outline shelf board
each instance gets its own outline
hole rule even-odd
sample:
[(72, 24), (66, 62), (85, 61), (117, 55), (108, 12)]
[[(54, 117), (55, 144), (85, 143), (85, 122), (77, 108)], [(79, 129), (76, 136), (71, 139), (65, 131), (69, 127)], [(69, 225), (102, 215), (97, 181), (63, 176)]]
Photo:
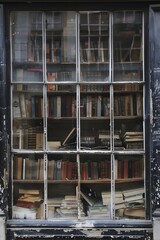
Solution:
[[(79, 180), (80, 184), (102, 184), (109, 183), (109, 184), (111, 183), (111, 179), (106, 178), (108, 179), (101, 179), (85, 180)], [(78, 180), (47, 180), (48, 184), (77, 184), (78, 182)], [(126, 178), (124, 179), (117, 179), (114, 181), (118, 184), (119, 183), (125, 183), (140, 182), (145, 180), (142, 178)], [(26, 179), (28, 180), (24, 179), (26, 180), (13, 180), (14, 183), (31, 184), (31, 183), (35, 184), (39, 183), (37, 184), (42, 184), (45, 182), (42, 180), (38, 180)]]

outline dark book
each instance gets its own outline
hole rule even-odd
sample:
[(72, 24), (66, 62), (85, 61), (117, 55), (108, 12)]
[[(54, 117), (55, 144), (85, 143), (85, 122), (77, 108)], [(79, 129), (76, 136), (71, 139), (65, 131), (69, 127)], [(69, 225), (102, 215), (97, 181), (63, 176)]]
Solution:
[(100, 201), (99, 200), (96, 194), (96, 192), (84, 185), (81, 186), (80, 194), (85, 201), (91, 206), (92, 206), (96, 203)]

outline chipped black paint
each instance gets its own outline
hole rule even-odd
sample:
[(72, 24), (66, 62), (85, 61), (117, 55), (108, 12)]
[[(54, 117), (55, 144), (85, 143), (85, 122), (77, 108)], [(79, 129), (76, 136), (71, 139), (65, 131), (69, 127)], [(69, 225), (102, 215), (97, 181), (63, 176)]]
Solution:
[(151, 190), (152, 196), (151, 194), (152, 200), (152, 213), (158, 208), (160, 208), (160, 43), (158, 39), (160, 38), (160, 12), (158, 9), (150, 7), (150, 39), (151, 43), (150, 48), (150, 62), (151, 70), (150, 68), (151, 76), (151, 80), (152, 102), (152, 113), (151, 118), (152, 124), (151, 128), (152, 132), (151, 145), (151, 184), (152, 188)]
[[(55, 229), (49, 230), (45, 229), (47, 230), (15, 230), (14, 232), (10, 231), (9, 231), (7, 236), (7, 240), (26, 239), (32, 240), (33, 239), (39, 240), (42, 239), (52, 239), (56, 240), (61, 239), (82, 239), (86, 240), (92, 238), (92, 240), (99, 238), (105, 240), (124, 239), (128, 240), (127, 239), (151, 240), (153, 236), (151, 232), (147, 232), (146, 230), (131, 230), (127, 229), (124, 231), (118, 231), (113, 229), (103, 230), (102, 233), (104, 234), (102, 234), (97, 237), (95, 233), (95, 236), (94, 234), (97, 230), (92, 229), (88, 229), (87, 232), (89, 233), (85, 234), (83, 233), (84, 229), (77, 230), (61, 229)], [(90, 235), (90, 231), (92, 232), (92, 236)]]
[[(28, 222), (22, 220), (16, 224), (14, 221), (7, 222), (7, 240), (25, 239), (32, 240), (43, 240), (47, 239), (51, 240), (66, 239), (81, 239), (85, 240), (90, 238), (93, 240), (99, 238), (103, 238), (103, 240), (119, 239), (128, 240), (130, 239), (149, 240), (153, 239), (152, 230), (152, 224), (143, 224), (141, 221), (133, 224), (128, 222), (124, 224), (119, 222), (110, 224), (107, 222), (99, 223), (95, 221), (92, 228), (82, 225), (81, 228), (71, 222), (66, 228), (66, 222), (57, 223), (57, 227), (51, 223), (47, 221), (39, 223), (38, 221), (35, 226), (32, 221)], [(157, 28), (149, 28), (154, 32), (151, 32), (151, 42), (153, 43), (151, 47), (151, 84), (153, 105), (152, 120), (151, 160), (152, 192), (151, 190), (152, 198), (152, 204), (153, 208), (152, 211), (160, 207), (160, 120), (159, 122), (160, 114), (160, 46), (156, 45), (155, 39), (158, 39), (157, 44), (160, 44), (159, 40), (160, 38), (160, 20), (154, 19), (154, 14), (152, 14), (152, 24), (156, 22), (158, 24)], [(6, 113), (7, 112), (5, 99), (6, 95), (6, 78), (5, 73), (6, 69), (5, 60), (4, 35), (3, 8), (4, 6), (0, 5), (0, 75), (0, 157), (1, 161), (0, 168), (0, 209), (7, 213), (7, 182), (6, 178), (7, 168), (7, 163), (9, 160), (7, 148), (7, 143), (8, 139), (6, 127), (7, 124)]]
[(5, 98), (6, 100), (6, 93), (5, 95), (6, 89), (6, 70), (5, 53), (4, 34), (4, 22), (3, 7), (4, 6), (0, 5), (0, 157), (1, 161), (0, 166), (0, 208), (1, 212), (6, 213), (7, 205), (7, 156), (7, 139), (6, 118), (6, 103)]

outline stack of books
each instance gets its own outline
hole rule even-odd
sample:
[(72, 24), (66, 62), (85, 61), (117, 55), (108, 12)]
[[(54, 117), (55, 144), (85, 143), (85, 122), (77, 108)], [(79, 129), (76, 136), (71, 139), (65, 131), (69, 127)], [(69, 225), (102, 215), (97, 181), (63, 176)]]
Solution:
[(139, 131), (138, 132), (136, 131), (134, 132), (125, 132), (123, 136), (123, 141), (126, 149), (143, 149), (143, 132)]
[(83, 205), (81, 201), (77, 200), (77, 197), (74, 195), (66, 195), (62, 201), (61, 202), (60, 207), (56, 209), (56, 210), (60, 217), (67, 218), (78, 218), (79, 212), (82, 217), (86, 216), (85, 215), (83, 211)]
[(19, 189), (19, 193), (20, 197), (18, 198), (14, 207), (13, 208), (13, 218), (31, 219), (42, 218), (43, 218), (43, 201), (41, 193), (38, 189)]
[(100, 218), (98, 219), (105, 218), (105, 219), (108, 218), (109, 220), (110, 216), (110, 211), (108, 207), (103, 205), (103, 203), (99, 203), (95, 204), (93, 206), (89, 206), (87, 213), (88, 217), (89, 218), (93, 219), (97, 219)]

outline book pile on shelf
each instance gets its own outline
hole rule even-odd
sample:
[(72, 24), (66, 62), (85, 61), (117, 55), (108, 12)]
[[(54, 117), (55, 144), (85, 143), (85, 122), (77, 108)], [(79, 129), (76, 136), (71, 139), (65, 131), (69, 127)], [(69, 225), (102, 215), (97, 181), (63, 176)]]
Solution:
[(97, 196), (96, 192), (86, 186), (82, 185), (84, 186), (81, 186), (80, 194), (83, 200), (84, 204), (84, 210), (86, 214), (87, 217), (92, 219), (103, 218), (110, 218), (110, 210), (108, 206), (104, 205), (100, 198), (98, 197)]
[(89, 206), (87, 214), (88, 214), (88, 218), (93, 219), (109, 218), (108, 219), (110, 218), (110, 211), (108, 207), (109, 206), (104, 206), (103, 203), (96, 203), (92, 206)]
[(80, 210), (80, 212), (81, 217), (83, 217), (85, 216), (83, 209), (83, 205), (81, 201), (78, 201), (76, 196), (74, 195), (66, 195), (62, 201), (61, 202), (60, 207), (56, 209), (56, 211), (59, 215), (60, 217), (67, 218), (77, 218), (79, 213)]
[(138, 132), (136, 131), (134, 132), (125, 132), (122, 138), (126, 149), (143, 149), (143, 132), (139, 131)]
[(139, 218), (144, 219), (145, 217), (144, 196), (144, 188), (138, 188), (134, 189), (123, 191), (123, 196), (124, 200), (127, 204), (127, 206), (124, 210), (123, 215), (124, 217), (135, 218)]
[(56, 210), (56, 208), (60, 208), (61, 203), (64, 198), (62, 197), (54, 197), (52, 198), (48, 198), (47, 202), (48, 204), (48, 218), (54, 218), (58, 216), (59, 216), (59, 215)]
[[(144, 188), (135, 188), (133, 189), (121, 191), (116, 191), (115, 193), (115, 197), (114, 201), (116, 213), (117, 213), (119, 217), (130, 217), (143, 218), (145, 217), (144, 200)], [(102, 199), (103, 205), (105, 205), (107, 206), (111, 204), (111, 192), (102, 192)]]
[[(100, 142), (101, 146), (107, 146), (105, 147), (109, 149), (110, 147), (110, 143), (111, 139), (110, 132), (106, 130), (99, 130), (99, 137), (98, 135)], [(124, 149), (122, 141), (120, 137), (120, 131), (115, 131), (114, 134), (114, 149), (117, 150), (122, 150)]]
[[(119, 209), (127, 207), (126, 206), (124, 201), (122, 192), (118, 191), (116, 191), (115, 194), (115, 198), (114, 202), (115, 206), (115, 209)], [(105, 191), (101, 193), (102, 197), (102, 201), (104, 206), (110, 206), (111, 204), (111, 192)]]
[(43, 201), (41, 192), (37, 189), (19, 189), (19, 194), (20, 196), (13, 207), (13, 218), (28, 219), (44, 218), (43, 217), (43, 210), (44, 212), (43, 205)]

